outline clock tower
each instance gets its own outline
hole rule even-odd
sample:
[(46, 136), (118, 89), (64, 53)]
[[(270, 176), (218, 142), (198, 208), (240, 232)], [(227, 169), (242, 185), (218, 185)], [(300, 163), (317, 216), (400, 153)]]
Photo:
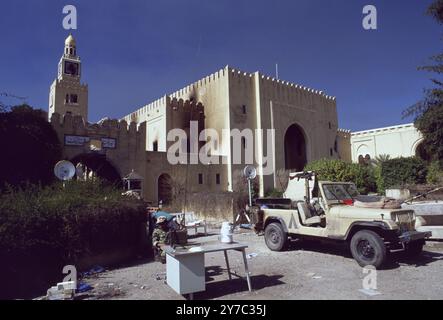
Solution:
[(73, 36), (71, 34), (66, 38), (65, 43), (64, 52), (60, 60), (58, 67), (58, 75), (50, 87), (49, 104), (49, 109), (48, 116), (50, 120), (53, 113), (59, 113), (62, 117), (67, 114), (82, 116), (86, 123), (88, 120), (88, 85), (80, 83), (81, 71), (81, 62), (80, 58), (77, 54), (76, 42)]

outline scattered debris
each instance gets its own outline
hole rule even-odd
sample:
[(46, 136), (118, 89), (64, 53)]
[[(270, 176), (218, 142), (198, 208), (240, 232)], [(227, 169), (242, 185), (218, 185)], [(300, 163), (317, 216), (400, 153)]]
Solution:
[(311, 277), (315, 276), (315, 273), (310, 272), (312, 273), (307, 273), (306, 276)]
[(121, 291), (123, 290), (119, 287), (114, 286), (113, 282), (112, 284), (108, 284), (107, 286), (101, 286), (97, 288), (96, 289), (95, 297), (93, 298), (98, 299), (103, 299), (111, 297), (119, 296), (125, 294)]
[(67, 282), (63, 282), (59, 283), (58, 282), (56, 286), (53, 286), (47, 290), (46, 300), (70, 300), (74, 298), (76, 286), (76, 282), (74, 281), (69, 281)]
[(311, 273), (307, 273), (306, 276), (309, 277), (313, 279), (320, 279), (323, 277), (321, 276), (316, 275), (316, 273), (310, 272)]
[(381, 295), (381, 292), (375, 291), (377, 290), (367, 289), (359, 289), (360, 292), (369, 296), (372, 296)]
[(247, 254), (247, 259), (251, 259), (258, 256), (258, 254), (256, 253), (249, 253), (251, 254)]
[(166, 273), (156, 273), (155, 278), (157, 280), (166, 280)]
[(87, 277), (95, 275), (106, 271), (103, 267), (99, 266), (94, 266), (93, 268), (88, 271), (81, 273), (82, 278), (83, 277)]
[(93, 288), (92, 286), (84, 282), (79, 282), (77, 286), (76, 292), (78, 293), (82, 293), (92, 290)]

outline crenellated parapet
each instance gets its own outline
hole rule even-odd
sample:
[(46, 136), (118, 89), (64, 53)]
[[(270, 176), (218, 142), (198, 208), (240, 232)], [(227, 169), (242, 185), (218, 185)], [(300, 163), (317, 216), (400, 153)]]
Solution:
[(202, 113), (204, 112), (204, 108), (202, 103), (193, 101), (174, 98), (167, 97), (167, 106), (173, 110), (173, 111), (194, 112)]
[(139, 123), (163, 117), (171, 110), (175, 112), (191, 112), (204, 113), (204, 108), (202, 103), (193, 101), (174, 98), (167, 96), (163, 96), (163, 97), (141, 108), (126, 116), (122, 119), (128, 122), (132, 122)]
[(358, 138), (361, 137), (377, 135), (381, 135), (393, 133), (413, 131), (415, 130), (414, 124), (412, 123), (408, 123), (406, 124), (386, 127), (354, 132), (352, 132), (352, 137)]
[(302, 96), (316, 98), (321, 98), (324, 102), (328, 104), (335, 105), (336, 97), (328, 95), (323, 91), (315, 89), (302, 85), (278, 79), (270, 76), (264, 75), (258, 72), (252, 73), (245, 72), (231, 67), (227, 66), (227, 70), (230, 75), (234, 81), (239, 78), (245, 79), (248, 81), (253, 78), (257, 76), (259, 80), (260, 86), (262, 88), (270, 88), (271, 93), (278, 93), (281, 100), (285, 100), (289, 96)]
[[(259, 85), (262, 91), (272, 96), (272, 99), (278, 100), (283, 102), (299, 104), (321, 104), (327, 106), (336, 107), (336, 97), (326, 94), (324, 91), (282, 80), (256, 72), (252, 73), (246, 72), (227, 66), (226, 67), (187, 86), (168, 95), (173, 98), (190, 97), (194, 97), (200, 100), (206, 94), (206, 89), (217, 85), (220, 81), (228, 79), (229, 84), (241, 85), (245, 88)], [(254, 82), (258, 79), (258, 83)]]
[(179, 90), (177, 90), (169, 95), (172, 98), (179, 98), (183, 96), (186, 96), (195, 94), (200, 93), (199, 90), (213, 83), (215, 83), (219, 80), (227, 76), (228, 74), (228, 67), (226, 67), (222, 69), (205, 77)]
[(101, 140), (110, 142), (109, 149), (116, 149), (124, 146), (129, 143), (133, 143), (140, 144), (144, 149), (146, 134), (146, 123), (142, 123), (138, 124), (134, 122), (129, 123), (125, 120), (107, 119), (102, 120), (98, 123), (86, 123), (81, 116), (67, 114), (63, 116), (57, 113), (52, 114), (50, 123), (58, 134), (60, 142), (65, 146), (70, 147), (81, 147), (86, 145), (86, 143), (82, 144), (79, 141), (87, 142), (91, 140)]
[(337, 134), (338, 136), (343, 138), (345, 139), (349, 139), (351, 138), (351, 134), (352, 134), (351, 130), (338, 128), (337, 130)]

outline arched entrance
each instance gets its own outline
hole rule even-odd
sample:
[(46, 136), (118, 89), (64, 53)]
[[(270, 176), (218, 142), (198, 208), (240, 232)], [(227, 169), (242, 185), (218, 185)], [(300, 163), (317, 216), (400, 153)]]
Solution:
[(425, 161), (429, 162), (431, 159), (431, 157), (427, 151), (426, 152), (425, 146), (423, 142), (420, 142), (417, 146), (415, 150), (415, 156)]
[(107, 160), (105, 154), (93, 153), (85, 153), (74, 157), (71, 161), (76, 167), (79, 162), (85, 166), (90, 170), (92, 170), (97, 177), (116, 185), (122, 187), (122, 181), (119, 173), (115, 167)]
[(304, 133), (301, 127), (296, 124), (293, 124), (287, 129), (284, 140), (285, 158), (285, 168), (288, 170), (302, 171), (307, 163), (307, 154), (306, 141)]
[(170, 203), (172, 199), (172, 180), (171, 178), (167, 173), (160, 175), (158, 179), (158, 201), (162, 201), (163, 204), (170, 204)]

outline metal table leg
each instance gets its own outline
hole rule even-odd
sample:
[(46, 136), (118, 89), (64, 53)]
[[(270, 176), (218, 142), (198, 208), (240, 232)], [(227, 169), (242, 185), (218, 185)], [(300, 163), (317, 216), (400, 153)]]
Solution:
[(229, 262), (228, 257), (227, 250), (224, 250), (224, 252), (225, 260), (228, 272), (229, 280), (232, 280), (232, 276), (231, 274)]
[(250, 278), (250, 274), (249, 270), (246, 256), (245, 249), (242, 249), (242, 253), (244, 262), (245, 270), (248, 286), (249, 292), (252, 292), (251, 282)]

